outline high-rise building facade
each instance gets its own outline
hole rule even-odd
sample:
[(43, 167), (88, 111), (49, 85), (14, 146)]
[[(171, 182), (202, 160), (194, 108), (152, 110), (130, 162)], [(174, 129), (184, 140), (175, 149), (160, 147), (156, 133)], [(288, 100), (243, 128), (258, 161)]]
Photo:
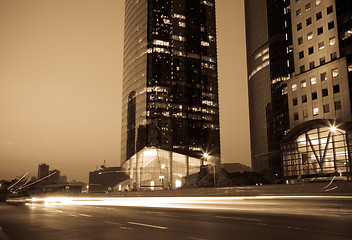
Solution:
[[(268, 146), (267, 151), (263, 150), (258, 153), (266, 157), (261, 159), (260, 164), (256, 162), (258, 148), (256, 144), (252, 144), (252, 167), (258, 170), (262, 170), (266, 167), (273, 170), (281, 169), (284, 178), (302, 178), (339, 176), (349, 178), (351, 167), (351, 126), (352, 48), (351, 44), (352, 34), (352, 2), (347, 0), (261, 0), (262, 6), (256, 9), (253, 5), (259, 1), (246, 0), (246, 19), (248, 24), (250, 18), (258, 11), (266, 15), (260, 22), (267, 27), (268, 48), (267, 64), (261, 68), (250, 66), (251, 59), (255, 58), (255, 52), (248, 47), (248, 42), (257, 29), (262, 32), (262, 28), (247, 28), (247, 43), (249, 93), (250, 107), (255, 101), (255, 96), (260, 94), (259, 90), (253, 91), (251, 86), (255, 85), (257, 89), (265, 89), (264, 104), (258, 104), (259, 111), (250, 110), (251, 124), (258, 118), (262, 129), (250, 129), (254, 132), (251, 136), (253, 143), (259, 139), (258, 134), (267, 135), (261, 139)], [(258, 49), (262, 46), (257, 43), (253, 49)], [(267, 71), (265, 80), (260, 75)], [(257, 86), (260, 81), (265, 81), (263, 85)]]
[(260, 172), (266, 169), (270, 169), (279, 172), (281, 171), (281, 158), (280, 145), (282, 137), (288, 126), (287, 95), (282, 94), (287, 85), (286, 82), (292, 72), (293, 59), (292, 54), (292, 46), (290, 26), (290, 17), (285, 13), (290, 3), (286, 1), (246, 0), (245, 5), (246, 27), (248, 85), (249, 93), (250, 128), (251, 142), (252, 167), (254, 171)]
[[(174, 184), (173, 180), (176, 155), (185, 159), (180, 161), (184, 163), (185, 173), (180, 175), (189, 174), (190, 162), (202, 159), (203, 153), (208, 153), (214, 161), (220, 162), (220, 141), (217, 60), (215, 10), (215, 0), (204, 1), (194, 0), (125, 0), (125, 27), (123, 89), (123, 100), (121, 161), (131, 174), (138, 178), (135, 185), (138, 189), (142, 184), (151, 187), (156, 180), (142, 179), (141, 166), (145, 166), (138, 154), (143, 152), (142, 156), (153, 156), (154, 152), (159, 160), (159, 151), (167, 155), (163, 158), (165, 163), (156, 164), (151, 171), (155, 171), (164, 179), (162, 172), (166, 171), (172, 188)], [(193, 163), (195, 167), (201, 163)]]

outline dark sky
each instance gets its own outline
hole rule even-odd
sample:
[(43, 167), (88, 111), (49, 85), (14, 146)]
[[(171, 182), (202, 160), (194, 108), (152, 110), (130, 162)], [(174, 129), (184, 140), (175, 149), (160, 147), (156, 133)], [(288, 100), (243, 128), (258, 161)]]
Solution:
[[(0, 0), (0, 7), (0, 179), (11, 179), (27, 172), (36, 177), (38, 163), (48, 163), (51, 169), (57, 168), (70, 179), (88, 181), (88, 172), (94, 170), (106, 160), (108, 166), (120, 166), (120, 146), (123, 34), (124, 0)], [(243, 0), (217, 0), (217, 26), (220, 109), (222, 156), (222, 162), (239, 162), (250, 166), (248, 103), (247, 91)]]

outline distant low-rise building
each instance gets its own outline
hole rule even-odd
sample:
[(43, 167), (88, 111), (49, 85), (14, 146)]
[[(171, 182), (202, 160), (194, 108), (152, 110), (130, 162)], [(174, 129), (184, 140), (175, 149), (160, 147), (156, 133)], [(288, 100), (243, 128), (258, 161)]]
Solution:
[(89, 192), (104, 192), (113, 191), (114, 187), (115, 186), (120, 183), (128, 179), (130, 178), (128, 177), (122, 169), (121, 167), (108, 167), (102, 166), (102, 168), (93, 172), (89, 172)]

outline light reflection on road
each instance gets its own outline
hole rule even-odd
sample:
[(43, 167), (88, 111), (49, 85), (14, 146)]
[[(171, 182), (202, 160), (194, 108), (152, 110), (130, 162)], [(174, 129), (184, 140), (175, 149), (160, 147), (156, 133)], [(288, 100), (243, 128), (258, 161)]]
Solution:
[(121, 197), (109, 198), (69, 197), (58, 197), (36, 198), (26, 199), (26, 205), (34, 207), (38, 204), (42, 204), (46, 207), (62, 205), (63, 206), (116, 206), (165, 208), (188, 209), (224, 210), (228, 211), (255, 212), (275, 214), (321, 215), (328, 215), (334, 217), (345, 217), (352, 218), (352, 196), (255, 196), (253, 197)]

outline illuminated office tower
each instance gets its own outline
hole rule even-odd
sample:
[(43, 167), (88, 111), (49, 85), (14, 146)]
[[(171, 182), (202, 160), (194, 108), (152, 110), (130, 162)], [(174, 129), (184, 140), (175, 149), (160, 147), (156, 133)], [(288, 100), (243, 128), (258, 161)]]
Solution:
[(218, 88), (215, 12), (215, 1), (183, 0), (125, 0), (124, 67), (123, 80), (122, 133), (121, 160), (124, 168), (135, 182), (133, 188), (176, 188), (183, 184), (183, 177), (198, 171), (203, 159), (203, 154), (208, 153), (210, 157), (206, 163), (220, 162), (220, 144)]
[[(352, 134), (351, 130), (352, 44), (352, 2), (348, 0), (302, 0), (280, 1), (274, 0), (262, 1), (263, 6), (259, 9), (254, 9), (253, 5), (256, 1), (246, 0), (246, 20), (257, 11), (262, 12), (264, 25), (268, 26), (268, 47), (267, 66), (252, 67), (249, 60), (249, 103), (258, 92), (254, 91), (251, 97), (251, 86), (261, 79), (260, 72), (268, 71), (265, 82), (260, 88), (272, 90), (265, 95), (266, 104), (257, 107), (263, 111), (266, 107), (266, 114), (260, 118), (262, 126), (266, 125), (266, 129), (259, 129), (260, 135), (266, 133), (266, 142), (268, 146), (277, 145), (263, 154), (269, 163), (272, 155), (279, 153), (281, 160), (281, 168), (284, 179), (300, 179), (318, 177), (323, 177), (327, 178), (336, 176), (346, 179), (351, 179), (351, 154)], [(247, 28), (247, 42), (256, 29), (254, 25), (252, 29)], [(256, 59), (257, 54), (247, 51), (248, 60)], [(286, 64), (287, 74), (276, 75), (275, 71), (285, 69), (284, 64)], [(285, 48), (280, 49), (278, 44), (271, 44), (280, 38)], [(276, 113), (273, 106), (279, 103), (278, 98), (283, 103)], [(257, 113), (250, 110), (251, 120), (257, 118)], [(282, 66), (277, 65), (276, 58), (281, 56)], [(275, 92), (275, 85), (281, 84), (282, 88)], [(252, 144), (252, 154), (256, 150), (256, 146)], [(272, 138), (275, 129), (279, 134)], [(255, 131), (254, 136), (259, 133)]]
[(254, 171), (260, 172), (267, 169), (280, 173), (282, 168), (281, 161), (280, 143), (283, 136), (289, 125), (288, 118), (287, 95), (282, 93), (286, 87), (286, 82), (293, 70), (293, 65), (292, 44), (290, 26), (290, 17), (286, 12), (289, 5), (289, 1), (245, 0), (245, 6), (246, 28), (247, 54), (248, 88), (249, 100), (252, 167)]

